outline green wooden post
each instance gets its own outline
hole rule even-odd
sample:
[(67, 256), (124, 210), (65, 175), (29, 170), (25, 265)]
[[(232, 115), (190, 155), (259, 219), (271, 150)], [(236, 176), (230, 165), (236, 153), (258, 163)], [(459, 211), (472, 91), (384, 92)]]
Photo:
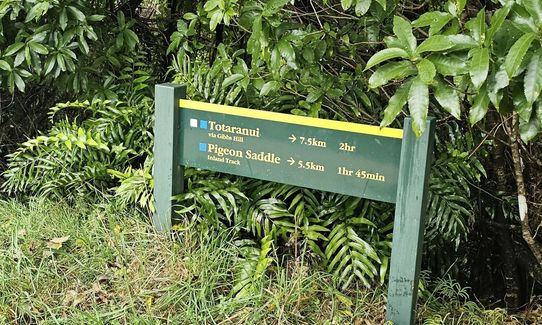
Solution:
[(428, 185), (434, 140), (434, 134), (435, 124), (433, 119), (429, 119), (425, 132), (417, 139), (412, 130), (410, 118), (405, 119), (398, 184), (391, 259), (390, 274), (388, 293), (387, 319), (398, 325), (409, 325), (414, 324), (415, 314), (424, 232)]
[(186, 87), (182, 85), (168, 84), (160, 84), (155, 86), (155, 113), (154, 142), (154, 185), (155, 211), (153, 218), (153, 223), (155, 228), (160, 231), (168, 231), (171, 227), (172, 218), (174, 214), (171, 197), (182, 192), (184, 184), (183, 173), (183, 167), (179, 164), (180, 156), (180, 117), (179, 100), (186, 97)]

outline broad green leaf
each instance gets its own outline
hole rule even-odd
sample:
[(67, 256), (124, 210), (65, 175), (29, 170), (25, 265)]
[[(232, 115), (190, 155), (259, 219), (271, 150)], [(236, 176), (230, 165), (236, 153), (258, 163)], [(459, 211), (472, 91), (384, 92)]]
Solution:
[(522, 140), (526, 143), (527, 143), (536, 138), (538, 134), (542, 131), (542, 126), (539, 121), (534, 115), (528, 122), (524, 122), (520, 121), (519, 126), (520, 136)]
[(447, 10), (455, 17), (460, 17), (464, 9), (467, 0), (449, 0), (447, 4)]
[(61, 70), (62, 71), (66, 71), (65, 61), (63, 55), (60, 53), (59, 52), (56, 56), (56, 60), (58, 65)]
[(48, 52), (47, 48), (43, 45), (39, 43), (33, 42), (29, 42), (28, 45), (33, 52), (44, 55), (48, 54)]
[(238, 73), (230, 76), (223, 80), (222, 87), (224, 88), (229, 86), (244, 78), (244, 75)]
[(81, 36), (79, 38), (79, 47), (83, 53), (88, 54), (89, 52), (89, 47), (87, 42), (85, 38)]
[(213, 10), (215, 8), (219, 6), (220, 2), (220, 0), (209, 0), (211, 1), (206, 1), (206, 3), (204, 5), (204, 10), (208, 12)]
[(469, 109), (469, 121), (472, 126), (484, 118), (489, 108), (489, 98), (487, 92), (486, 86), (485, 85), (480, 88), (478, 93), (475, 98), (473, 106)]
[(423, 14), (416, 20), (412, 24), (413, 27), (423, 27), (430, 26), (429, 33), (429, 37), (437, 33), (442, 30), (442, 29), (453, 17), (448, 13), (437, 11), (432, 11)]
[[(412, 27), (440, 26), (433, 31), (436, 32), (440, 31), (453, 17), (449, 13), (440, 11), (429, 11), (420, 16), (419, 18), (412, 22)], [(431, 37), (431, 32), (430, 35)]]
[(85, 21), (85, 15), (77, 8), (73, 6), (68, 6), (67, 8), (76, 19), (82, 22)]
[(24, 61), (25, 57), (25, 51), (20, 51), (15, 58), (14, 63), (14, 67), (18, 67)]
[(508, 54), (506, 57), (504, 65), (507, 73), (510, 78), (514, 77), (523, 60), (524, 57), (530, 46), (532, 42), (537, 36), (536, 34), (532, 33), (528, 33), (519, 38), (510, 49)]
[(26, 46), (24, 52), (25, 61), (29, 67), (32, 63), (32, 61), (30, 47), (28, 46)]
[(394, 121), (396, 117), (407, 102), (409, 91), (412, 83), (411, 79), (401, 85), (390, 99), (387, 106), (384, 111), (384, 117), (380, 124), (381, 127), (385, 127), (389, 125)]
[(490, 45), (493, 39), (493, 38), (504, 22), (510, 11), (511, 5), (507, 5), (495, 11), (491, 19), (491, 21), (488, 29), (486, 33), (485, 45), (488, 46)]
[(398, 16), (394, 16), (393, 27), (393, 31), (396, 36), (401, 43), (409, 50), (409, 53), (414, 53), (416, 49), (417, 43), (416, 39), (413, 34), (411, 25), (408, 21), (403, 18)]
[(290, 2), (290, 0), (269, 0), (265, 2), (265, 6), (264, 10), (269, 11), (270, 14), (271, 12), (271, 15), (275, 13), (280, 9)]
[(525, 122), (530, 120), (532, 115), (533, 109), (533, 104), (532, 104), (528, 102), (523, 97), (523, 100), (517, 105), (515, 110), (517, 111), (519, 118), (520, 116), (519, 121), (521, 122)]
[(375, 0), (382, 8), (382, 9), (386, 10), (387, 8), (387, 0)]
[(103, 15), (91, 15), (91, 16), (86, 17), (87, 21), (94, 22), (101, 21), (106, 17)]
[(41, 2), (39, 2), (33, 5), (31, 9), (28, 12), (26, 17), (25, 22), (29, 22), (34, 19), (36, 19), (36, 21), (48, 11), (49, 7), (49, 2), (45, 1)]
[(518, 84), (518, 87), (515, 87), (512, 92), (512, 98), (514, 109), (518, 114), (520, 121), (527, 122), (530, 120), (532, 114), (533, 108), (533, 104), (528, 102), (524, 95), (523, 89)]
[[(519, 6), (513, 6), (511, 10), (514, 13), (508, 17), (512, 23), (513, 28), (517, 29), (523, 33), (538, 33), (538, 28), (535, 23), (533, 19), (529, 17), (529, 15), (523, 7)], [(505, 35), (509, 35), (509, 33), (505, 33)]]
[(365, 71), (378, 64), (385, 61), (395, 58), (408, 58), (408, 54), (405, 50), (397, 48), (388, 48), (390, 49), (385, 49), (374, 54), (369, 60), (364, 70)]
[(478, 47), (478, 43), (471, 37), (467, 35), (460, 34), (457, 34), (453, 35), (449, 35), (448, 38), (452, 43), (453, 44), (453, 48), (449, 50), (460, 50)]
[(13, 72), (14, 80), (15, 80), (15, 84), (19, 90), (19, 91), (24, 92), (25, 88), (25, 83), (21, 77), (17, 73)]
[(418, 75), (421, 80), (425, 83), (428, 84), (432, 83), (436, 74), (436, 70), (435, 67), (432, 62), (427, 59), (422, 59), (416, 66), (418, 71)]
[(341, 0), (341, 6), (343, 10), (347, 10), (352, 6), (353, 0)]
[(294, 62), (295, 60), (295, 52), (292, 46), (287, 40), (283, 38), (279, 41), (277, 45), (280, 53), (283, 58), (290, 62)]
[(474, 39), (480, 45), (484, 43), (485, 37), (486, 26), (485, 21), (485, 10), (483, 7), (478, 13), (476, 17), (468, 21), (465, 25), (471, 32)]
[(389, 36), (385, 36), (383, 40), (387, 47), (390, 48), (399, 48), (405, 50), (407, 49), (403, 46), (403, 45), (398, 39), (397, 37)]
[(50, 55), (47, 59), (45, 65), (45, 75), (48, 75), (53, 69), (55, 65), (56, 61), (55, 58), (57, 57), (53, 55)]
[(365, 15), (369, 9), (371, 5), (372, 0), (356, 0), (355, 13), (359, 16)]
[(313, 63), (314, 61), (314, 57), (315, 55), (314, 50), (312, 47), (308, 46), (306, 46), (303, 50), (302, 54), (304, 59), (310, 63)]
[(502, 65), (501, 68), (492, 76), (488, 80), (488, 95), (492, 104), (494, 105), (498, 111), (500, 107), (500, 102), (503, 96), (500, 90), (506, 88), (509, 84), (509, 79), (507, 74)]
[(324, 57), (326, 53), (327, 49), (327, 43), (325, 39), (322, 39), (315, 43), (315, 46), (314, 51), (316, 59), (320, 59)]
[(254, 61), (259, 58), (261, 46), (260, 39), (262, 35), (262, 16), (257, 16), (254, 20), (252, 24), (252, 32), (247, 42), (247, 49), (248, 53), (252, 55)]
[(198, 18), (199, 17), (195, 14), (190, 12), (188, 12), (183, 15), (183, 19), (188, 20), (193, 20)]
[(63, 8), (59, 17), (59, 25), (63, 31), (64, 30), (65, 30), (67, 26), (68, 17), (67, 16), (67, 12), (66, 8)]
[(479, 89), (486, 79), (488, 74), (489, 68), (489, 52), (487, 48), (476, 48), (471, 50), (471, 56), (469, 73), (472, 82), (475, 88)]
[(529, 13), (534, 20), (536, 24), (541, 25), (542, 25), (542, 2), (539, 0), (523, 0), (522, 3), (525, 8)]
[(443, 108), (449, 113), (457, 119), (460, 119), (460, 113), (461, 115), (460, 106), (460, 100), (458, 92), (451, 86), (448, 85), (443, 82), (438, 81), (436, 85), (434, 94), (435, 98), (442, 108)]
[(430, 37), (423, 41), (417, 49), (416, 52), (419, 54), (426, 52), (436, 52), (448, 50), (454, 46), (454, 43), (450, 40), (449, 36), (441, 35), (435, 35)]
[(409, 112), (413, 119), (412, 126), (413, 130), (418, 138), (425, 130), (429, 104), (429, 96), (428, 87), (426, 83), (418, 77), (414, 78), (408, 94), (408, 100)]
[(415, 28), (429, 26), (434, 23), (438, 21), (441, 17), (449, 17), (451, 16), (447, 13), (438, 11), (432, 11), (424, 13), (420, 16), (416, 20), (411, 23), (412, 27), (417, 27)]
[[(136, 33), (129, 29), (125, 31), (125, 38), (130, 48), (133, 49), (139, 41), (139, 39)], [(75, 56), (74, 59), (76, 59)]]
[(416, 73), (417, 71), (416, 67), (409, 61), (403, 61), (399, 62), (388, 63), (377, 69), (371, 76), (369, 80), (369, 88), (376, 88), (386, 84), (391, 80), (399, 80)]
[(121, 49), (124, 43), (124, 40), (123, 33), (119, 33), (119, 35), (118, 33), (115, 40), (117, 41), (115, 43), (118, 49)]
[(310, 90), (306, 99), (307, 102), (312, 103), (316, 102), (317, 101), (324, 95), (324, 91), (318, 88), (319, 89), (312, 89)]
[(270, 60), (269, 63), (269, 67), (272, 73), (279, 75), (278, 74), (279, 70), (281, 66), (281, 56), (279, 51), (277, 47), (275, 47), (271, 52)]
[(270, 82), (266, 82), (262, 87), (260, 91), (260, 95), (262, 96), (266, 96), (267, 95), (271, 92), (276, 90), (280, 87), (280, 83), (277, 81), (268, 81)]
[(213, 11), (210, 17), (209, 27), (210, 25), (210, 31), (214, 31), (219, 23), (221, 22), (223, 17), (223, 12), (219, 9), (217, 9)]
[(528, 65), (524, 80), (524, 91), (526, 99), (529, 103), (534, 103), (539, 96), (542, 89), (542, 50), (539, 49), (532, 57)]
[(19, 51), (19, 50), (25, 46), (25, 43), (21, 42), (16, 42), (7, 47), (7, 48), (3, 55), (6, 56), (10, 56), (14, 54)]
[(4, 60), (0, 60), (0, 69), (2, 69), (2, 70), (10, 72), (12, 69), (10, 65)]
[(431, 61), (434, 65), (438, 73), (444, 76), (453, 76), (462, 75), (468, 72), (467, 62), (466, 57), (464, 58), (448, 54), (449, 55), (437, 54), (432, 54), (426, 58)]

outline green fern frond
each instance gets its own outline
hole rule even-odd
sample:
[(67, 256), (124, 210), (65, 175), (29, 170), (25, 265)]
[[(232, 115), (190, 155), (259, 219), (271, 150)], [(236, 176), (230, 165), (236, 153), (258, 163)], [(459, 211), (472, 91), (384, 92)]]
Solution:
[(274, 260), (270, 255), (274, 250), (274, 235), (272, 231), (271, 233), (261, 239), (259, 248), (253, 241), (247, 240), (238, 241), (238, 245), (242, 254), (235, 271), (235, 284), (230, 294), (239, 297), (245, 297), (253, 295), (257, 290), (259, 284), (266, 271)]
[(192, 172), (188, 182), (186, 192), (176, 196), (174, 198), (178, 203), (178, 208), (176, 211), (181, 215), (191, 215), (191, 220), (196, 220), (196, 222), (205, 222), (209, 225), (213, 226), (217, 226), (221, 223), (232, 226), (239, 213), (240, 207), (239, 205), (249, 198), (242, 192), (236, 184), (225, 179), (216, 177), (197, 178), (197, 173)]

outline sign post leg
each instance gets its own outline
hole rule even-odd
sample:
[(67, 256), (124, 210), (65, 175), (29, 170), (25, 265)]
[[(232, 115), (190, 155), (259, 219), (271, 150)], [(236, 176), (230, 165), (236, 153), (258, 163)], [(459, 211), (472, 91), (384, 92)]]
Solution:
[(171, 197), (182, 192), (184, 184), (183, 173), (183, 168), (179, 162), (180, 144), (180, 117), (179, 100), (185, 98), (186, 92), (186, 87), (181, 85), (169, 84), (160, 84), (155, 86), (155, 115), (154, 138), (154, 188), (155, 212), (153, 218), (154, 227), (159, 231), (170, 231), (173, 214)]
[(428, 120), (426, 129), (418, 140), (412, 130), (410, 118), (405, 119), (399, 174), (393, 236), (389, 284), (388, 289), (388, 302), (386, 318), (399, 325), (410, 325), (414, 323), (422, 250), (427, 199), (427, 193), (434, 138), (435, 123), (433, 119)]

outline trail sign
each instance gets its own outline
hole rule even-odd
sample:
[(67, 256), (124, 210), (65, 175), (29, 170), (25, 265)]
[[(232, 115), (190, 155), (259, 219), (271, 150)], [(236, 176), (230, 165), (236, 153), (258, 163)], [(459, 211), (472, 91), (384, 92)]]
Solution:
[(396, 129), (381, 129), (377, 127), (343, 122), (318, 119), (185, 100), (180, 100), (180, 137), (181, 141), (180, 162), (182, 166), (195, 166), (205, 169), (350, 195), (390, 202), (395, 202), (399, 167), (402, 130)]
[(156, 228), (163, 231), (170, 230), (173, 213), (171, 197), (184, 191), (183, 167), (187, 166), (294, 185), (388, 202), (396, 203), (388, 298), (387, 318), (397, 324), (413, 324), (418, 284), (431, 150), (433, 146), (434, 132), (434, 121), (429, 119), (427, 129), (418, 140), (411, 129), (410, 119), (406, 119), (403, 130), (321, 119), (185, 100), (185, 87), (178, 85), (164, 84), (156, 86), (156, 105), (154, 187), (156, 212), (153, 221)]

